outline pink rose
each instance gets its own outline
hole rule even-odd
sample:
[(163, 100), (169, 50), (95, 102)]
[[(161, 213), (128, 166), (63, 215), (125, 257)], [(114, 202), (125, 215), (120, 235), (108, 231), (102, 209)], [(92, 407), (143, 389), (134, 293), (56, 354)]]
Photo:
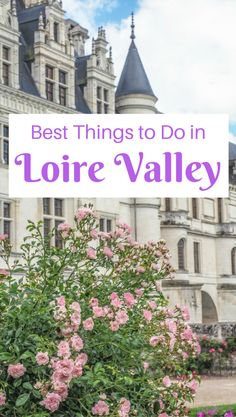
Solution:
[(111, 304), (115, 309), (117, 309), (121, 307), (122, 305), (122, 303), (118, 295), (118, 294), (113, 292), (110, 296)]
[(157, 305), (155, 301), (149, 301), (148, 304), (151, 309), (154, 310), (157, 308)]
[(119, 323), (116, 321), (112, 321), (110, 324), (110, 328), (112, 332), (118, 331), (119, 329)]
[(164, 386), (168, 388), (169, 387), (171, 386), (171, 381), (169, 377), (170, 376), (165, 376), (162, 381)]
[(92, 331), (94, 327), (94, 322), (92, 318), (89, 318), (83, 321), (83, 325), (84, 329), (88, 331)]
[(113, 252), (109, 247), (105, 246), (103, 249), (103, 251), (104, 255), (108, 257), (108, 258), (112, 258), (113, 256)]
[(105, 313), (104, 315), (104, 311), (102, 307), (98, 307), (97, 306), (93, 307), (93, 312), (95, 317), (99, 318), (100, 317), (104, 317)]
[(96, 298), (92, 298), (89, 302), (90, 307), (97, 307), (99, 303), (98, 299)]
[(66, 384), (61, 382), (55, 381), (53, 384), (54, 389), (56, 393), (60, 396), (62, 401), (64, 401), (68, 396), (68, 388)]
[(81, 317), (80, 313), (76, 312), (72, 314), (70, 318), (71, 322), (74, 328), (75, 325), (76, 329), (75, 329), (76, 331), (81, 322)]
[(2, 392), (0, 392), (0, 407), (4, 405), (5, 405), (6, 401), (6, 397), (4, 393)]
[(116, 314), (115, 318), (117, 322), (121, 325), (125, 324), (129, 319), (128, 315), (127, 314), (124, 310), (119, 310)]
[(87, 251), (87, 257), (92, 260), (95, 260), (97, 256), (96, 253), (96, 251), (92, 248), (88, 248)]
[(137, 297), (141, 297), (143, 294), (143, 289), (140, 288), (135, 290), (135, 295), (136, 293)]
[(143, 366), (145, 372), (149, 367), (150, 366), (148, 362), (144, 361), (146, 362), (143, 362)]
[(96, 229), (92, 229), (90, 233), (90, 236), (94, 239), (96, 239), (98, 237), (98, 233)]
[(59, 307), (65, 307), (65, 298), (66, 297), (63, 296), (59, 297), (56, 299), (57, 305)]
[(71, 354), (70, 349), (69, 343), (65, 341), (61, 341), (58, 346), (58, 353), (57, 353), (59, 357), (69, 358)]
[(151, 321), (153, 316), (152, 317), (152, 312), (148, 310), (144, 310), (143, 313), (143, 315), (146, 321)]
[(197, 381), (195, 380), (193, 380), (186, 385), (195, 393), (199, 385)]
[(88, 357), (86, 353), (82, 353), (78, 355), (75, 361), (76, 365), (80, 365), (83, 366), (87, 363), (88, 359)]
[(72, 228), (69, 224), (64, 222), (64, 223), (59, 224), (58, 227), (58, 231), (65, 232), (69, 232)]
[(83, 341), (79, 336), (75, 335), (76, 336), (73, 336), (70, 340), (72, 348), (76, 351), (78, 351), (82, 350), (84, 345)]
[(149, 341), (149, 344), (153, 347), (155, 347), (159, 342), (159, 337), (157, 336), (152, 336)]
[(26, 369), (23, 364), (18, 363), (16, 364), (12, 364), (8, 366), (8, 375), (14, 378), (14, 379), (19, 378), (25, 374), (26, 370)]
[(77, 302), (73, 302), (71, 305), (71, 309), (76, 312), (79, 313), (81, 312), (81, 308), (79, 303)]
[(189, 310), (187, 306), (184, 306), (182, 309), (182, 316), (185, 321), (189, 321), (190, 319), (190, 315)]
[(95, 218), (96, 216), (93, 210), (89, 208), (85, 207), (86, 208), (82, 208), (78, 209), (75, 215), (75, 218), (79, 221), (80, 221), (89, 216), (91, 216)]
[(53, 412), (55, 412), (59, 407), (61, 400), (61, 396), (58, 394), (54, 392), (50, 393), (48, 393), (45, 398), (40, 404), (50, 411)]
[(78, 378), (82, 376), (83, 372), (83, 369), (81, 365), (77, 364), (76, 364), (73, 369), (73, 370), (72, 374), (74, 378)]
[(41, 366), (42, 365), (47, 365), (49, 361), (49, 357), (47, 352), (38, 352), (36, 356), (36, 360), (37, 364)]
[(109, 415), (109, 407), (106, 403), (105, 401), (99, 400), (97, 404), (94, 405), (94, 407), (92, 407), (92, 414), (101, 416), (105, 415)]
[(0, 241), (5, 241), (8, 237), (8, 235), (6, 234), (0, 234)]
[(135, 303), (136, 302), (134, 297), (131, 293), (127, 292), (129, 293), (124, 293), (124, 297), (123, 295), (125, 303), (127, 306), (127, 307), (131, 308)]
[(130, 401), (125, 398), (121, 398), (120, 402), (119, 409), (118, 413), (120, 417), (129, 417), (129, 413), (131, 408), (131, 404)]

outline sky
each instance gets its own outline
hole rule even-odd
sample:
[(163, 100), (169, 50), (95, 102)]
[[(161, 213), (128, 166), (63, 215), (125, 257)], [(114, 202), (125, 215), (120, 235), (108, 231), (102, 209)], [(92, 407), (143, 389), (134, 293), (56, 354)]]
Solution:
[[(64, 9), (68, 11), (68, 15), (85, 27), (89, 29), (91, 37), (95, 35), (98, 26), (102, 25), (106, 28), (107, 37), (113, 48), (113, 54), (116, 75), (119, 76), (123, 66), (130, 42), (130, 12), (135, 11), (136, 35), (136, 43), (154, 92), (158, 98), (157, 108), (161, 111), (167, 113), (227, 113), (230, 117), (231, 140), (236, 141), (236, 26), (235, 22), (236, 10), (236, 0), (63, 0)], [(91, 38), (88, 42), (89, 49)]]

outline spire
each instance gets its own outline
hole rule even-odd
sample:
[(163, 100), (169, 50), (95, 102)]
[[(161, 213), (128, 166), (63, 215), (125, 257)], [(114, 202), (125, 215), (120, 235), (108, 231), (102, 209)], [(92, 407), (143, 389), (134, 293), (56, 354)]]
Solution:
[(131, 37), (131, 42), (127, 57), (125, 63), (118, 85), (116, 93), (116, 97), (131, 94), (143, 94), (149, 96), (155, 97), (141, 60), (136, 45), (134, 41), (135, 37), (134, 28), (135, 30), (134, 20), (134, 16), (132, 12)]
[(130, 35), (131, 40), (134, 40), (136, 36), (135, 35), (135, 27), (134, 18), (134, 14), (132, 11), (131, 18), (131, 37)]

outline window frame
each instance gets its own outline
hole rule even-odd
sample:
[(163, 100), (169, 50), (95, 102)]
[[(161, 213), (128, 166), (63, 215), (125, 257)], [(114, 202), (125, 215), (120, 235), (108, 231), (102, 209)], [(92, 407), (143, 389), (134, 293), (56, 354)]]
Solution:
[(236, 275), (236, 247), (233, 247), (231, 251), (231, 271), (232, 275)]
[(108, 233), (112, 232), (113, 226), (113, 219), (107, 216), (101, 215), (101, 217), (99, 219), (99, 231), (101, 232)]
[(180, 238), (177, 245), (178, 255), (178, 269), (181, 271), (186, 271), (186, 248), (185, 250), (186, 245), (186, 241), (184, 238)]
[[(0, 56), (1, 62), (1, 80), (2, 84), (6, 86), (10, 86), (11, 84), (11, 47), (5, 44), (1, 44), (1, 52)], [(7, 55), (5, 57), (4, 51), (7, 51)]]
[(9, 127), (4, 121), (0, 121), (0, 164), (2, 164), (8, 166), (9, 164)]
[(196, 220), (200, 219), (199, 218), (199, 208), (198, 199), (196, 198), (192, 198), (192, 218)]
[(104, 87), (100, 85), (97, 85), (96, 92), (97, 114), (109, 114), (110, 107), (109, 102), (109, 89)]
[[(49, 209), (50, 214), (46, 214), (44, 208), (44, 200), (46, 199), (42, 199), (43, 223), (43, 234), (45, 239), (47, 236), (45, 233), (45, 222), (50, 225), (46, 229), (50, 232), (54, 227), (55, 229), (55, 236), (50, 240), (49, 244), (54, 246), (58, 248), (62, 248), (62, 243), (63, 241), (61, 235), (58, 231), (57, 228), (58, 224), (63, 223), (65, 220), (65, 199), (53, 198), (47, 198), (47, 202)], [(56, 202), (57, 200), (62, 202), (61, 203), (61, 215), (55, 214), (57, 213)]]
[(200, 242), (194, 241), (193, 244), (194, 266), (194, 273), (200, 274), (201, 272), (200, 254)]
[[(13, 218), (12, 214), (13, 208), (13, 203), (11, 200), (5, 199), (0, 199), (0, 233), (7, 234), (10, 241), (12, 240), (12, 226)], [(9, 209), (9, 213), (5, 213), (5, 209), (4, 206), (5, 204), (8, 205)], [(6, 226), (7, 224), (9, 228), (6, 231)]]

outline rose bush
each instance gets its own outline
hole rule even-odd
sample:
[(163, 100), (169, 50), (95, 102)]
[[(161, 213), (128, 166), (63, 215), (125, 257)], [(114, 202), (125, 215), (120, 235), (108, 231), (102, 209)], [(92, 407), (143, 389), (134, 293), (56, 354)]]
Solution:
[[(64, 222), (45, 239), (42, 234), (42, 224), (29, 223), (27, 235), (22, 246), (21, 260), (12, 262), (10, 242), (5, 235), (0, 235), (1, 256), (6, 266), (0, 273), (0, 415), (6, 417), (46, 417), (52, 414), (56, 417), (117, 416), (124, 417), (135, 416), (162, 417), (187, 415), (186, 402), (192, 400), (198, 384), (197, 378), (186, 368), (187, 358), (198, 355), (199, 347), (196, 337), (186, 322), (189, 318), (187, 309), (178, 307), (170, 309), (160, 289), (160, 280), (172, 276), (173, 272), (169, 262), (169, 254), (164, 241), (140, 245), (132, 240), (129, 226), (119, 223), (113, 233), (98, 232), (96, 215), (89, 207), (77, 210), (74, 227)], [(49, 243), (54, 233), (61, 233), (64, 247), (58, 249)]]
[(188, 369), (195, 371), (200, 375), (209, 374), (214, 374), (215, 370), (215, 366), (217, 365), (218, 369), (224, 369), (230, 361), (232, 361), (235, 356), (236, 352), (236, 337), (229, 337), (223, 340), (210, 337), (205, 335), (206, 336), (199, 337), (199, 341), (201, 348), (201, 353), (197, 357), (189, 359)]

